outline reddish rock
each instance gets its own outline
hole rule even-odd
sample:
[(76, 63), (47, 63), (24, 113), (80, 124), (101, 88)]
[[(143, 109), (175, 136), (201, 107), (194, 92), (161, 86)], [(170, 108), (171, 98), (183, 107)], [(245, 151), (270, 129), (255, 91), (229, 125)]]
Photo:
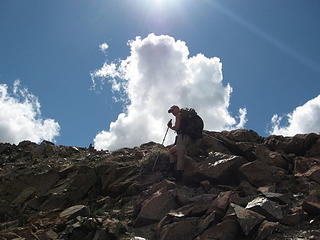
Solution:
[(250, 162), (242, 165), (239, 169), (240, 174), (247, 180), (252, 184), (258, 187), (266, 185), (271, 185), (274, 183), (280, 182), (286, 175), (286, 173), (282, 168), (274, 167), (276, 166), (271, 166), (261, 161), (255, 160), (257, 161)]
[(217, 198), (213, 201), (212, 205), (208, 210), (207, 212), (209, 213), (215, 211), (216, 211), (217, 216), (221, 218), (224, 216), (228, 208), (230, 203), (230, 199), (233, 193), (235, 192), (229, 191), (225, 192), (223, 192), (219, 194)]
[(320, 184), (320, 165), (315, 165), (317, 166), (314, 166), (309, 170), (306, 172), (302, 174), (297, 174), (294, 176), (302, 177), (300, 176), (306, 177)]
[(235, 216), (228, 216), (220, 223), (211, 227), (205, 231), (199, 236), (194, 240), (213, 240), (211, 239), (218, 240), (238, 240), (241, 230), (240, 226)]
[(150, 224), (158, 221), (164, 217), (170, 210), (178, 208), (175, 199), (175, 193), (173, 190), (169, 190), (171, 191), (161, 192), (159, 191), (155, 193), (148, 199), (143, 202), (142, 205), (141, 209), (135, 221), (135, 226), (138, 227)]
[(180, 221), (169, 224), (162, 227), (159, 235), (159, 239), (162, 240), (193, 240), (196, 235), (197, 231), (198, 219), (196, 218), (188, 218)]
[(297, 173), (304, 173), (311, 169), (311, 168), (315, 166), (319, 166), (320, 164), (320, 159), (316, 158), (298, 157), (294, 159), (294, 172)]
[(262, 145), (258, 145), (255, 149), (254, 151), (257, 158), (257, 160), (265, 162), (266, 164), (282, 168), (287, 170), (289, 166), (288, 162), (287, 161), (283, 156), (284, 155), (278, 152), (270, 151), (267, 147)]

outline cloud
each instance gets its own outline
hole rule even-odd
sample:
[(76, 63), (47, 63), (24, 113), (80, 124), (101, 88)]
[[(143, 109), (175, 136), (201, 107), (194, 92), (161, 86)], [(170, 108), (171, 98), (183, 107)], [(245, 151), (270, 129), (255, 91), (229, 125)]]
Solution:
[(52, 119), (42, 119), (41, 117), (40, 104), (37, 97), (30, 93), (27, 89), (20, 86), (20, 80), (14, 82), (12, 94), (8, 93), (8, 86), (5, 84), (0, 84), (0, 142), (6, 142), (16, 144), (24, 140), (29, 140), (37, 143), (43, 140), (54, 141), (54, 138), (59, 135), (60, 127), (56, 121)]
[(99, 47), (102, 52), (106, 52), (106, 51), (109, 47), (110, 46), (106, 43), (103, 43), (99, 45)]
[[(201, 54), (190, 56), (186, 43), (169, 36), (149, 34), (146, 38), (137, 37), (127, 43), (130, 48), (130, 56), (116, 63), (104, 63), (102, 67), (91, 74), (94, 84), (100, 82), (101, 86), (106, 82), (110, 83), (114, 94), (119, 94), (126, 97), (125, 106), (125, 111), (118, 116), (117, 120), (111, 123), (109, 129), (101, 131), (94, 139), (95, 148), (111, 150), (122, 147), (132, 147), (150, 141), (161, 142), (165, 132), (168, 119), (174, 117), (166, 112), (173, 103), (182, 107), (193, 107), (203, 119), (205, 124), (205, 129), (216, 130), (242, 128), (246, 122), (246, 109), (240, 109), (238, 117), (232, 117), (228, 111), (230, 96), (233, 90), (229, 84), (223, 85), (222, 64), (217, 57), (209, 58)], [(174, 135), (171, 130), (167, 143), (172, 141)]]
[[(272, 128), (269, 134), (277, 135), (292, 136), (296, 134), (308, 133), (315, 132), (320, 132), (320, 95), (310, 100), (303, 105), (298, 107), (284, 117), (274, 114), (271, 120), (272, 124)], [(280, 124), (284, 121), (286, 121), (286, 124)]]

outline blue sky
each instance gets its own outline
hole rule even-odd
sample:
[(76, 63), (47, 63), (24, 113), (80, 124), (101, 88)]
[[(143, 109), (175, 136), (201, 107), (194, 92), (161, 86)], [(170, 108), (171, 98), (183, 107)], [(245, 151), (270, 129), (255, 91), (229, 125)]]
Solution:
[[(20, 89), (28, 89), (29, 96), (36, 96), (42, 107), (34, 118), (36, 122), (52, 119), (51, 123), (44, 130), (59, 123), (59, 137), (52, 133), (50, 139), (60, 145), (89, 146), (101, 131), (111, 133), (106, 136), (110, 138), (120, 134), (120, 126), (132, 126), (119, 123), (118, 115), (122, 113), (127, 105), (123, 102), (116, 102), (113, 98), (117, 93), (111, 90), (111, 82), (99, 80), (99, 86), (93, 90), (90, 74), (102, 68), (103, 64), (120, 63), (132, 54), (128, 41), (140, 36), (142, 40), (148, 38), (149, 34), (169, 36), (176, 41), (182, 40), (188, 48), (190, 58), (200, 53), (208, 59), (218, 57), (222, 65), (223, 82), (219, 83), (222, 91), (226, 91), (228, 83), (232, 89), (228, 97), (228, 104), (225, 109), (231, 118), (238, 121), (239, 109), (246, 109), (246, 121), (244, 128), (253, 129), (263, 136), (267, 136), (273, 128), (275, 133), (288, 135), (301, 132), (319, 132), (320, 128), (316, 124), (320, 118), (319, 102), (320, 86), (320, 33), (319, 29), (320, 15), (320, 2), (316, 0), (271, 0), (267, 1), (245, 0), (103, 0), (60, 0), (54, 1), (34, 0), (30, 1), (2, 0), (0, 4), (0, 84), (7, 87), (11, 100), (22, 98), (13, 93), (13, 85), (16, 80), (20, 80)], [(18, 141), (19, 132), (6, 128), (13, 128), (4, 107), (0, 112), (0, 132), (4, 137), (0, 138), (2, 142)], [(131, 141), (119, 141), (115, 147), (121, 146), (121, 142), (125, 145), (139, 145), (141, 141), (153, 140), (162, 141), (164, 125), (162, 121), (153, 124), (162, 124), (154, 135), (150, 135), (147, 139), (138, 138)], [(118, 131), (109, 131), (109, 125), (112, 121), (118, 123)], [(98, 46), (105, 42), (109, 47), (104, 53)], [(293, 117), (291, 123), (286, 121), (285, 116), (290, 113)], [(306, 119), (305, 125), (314, 127), (300, 127), (301, 119)], [(41, 130), (40, 138), (30, 138), (37, 142), (45, 136)], [(141, 113), (141, 122), (146, 121), (146, 113)], [(170, 119), (169, 115), (163, 110), (163, 119)], [(278, 126), (272, 125), (271, 119), (276, 123), (282, 118)], [(159, 87), (163, 94), (165, 97), (165, 88)], [(20, 105), (17, 102), (7, 110)], [(23, 98), (20, 103), (31, 102)], [(100, 79), (110, 79), (110, 74)], [(169, 88), (171, 83), (163, 82)], [(225, 129), (231, 129), (231, 122)], [(136, 125), (133, 133), (139, 129)], [(122, 80), (117, 77), (118, 84)]]

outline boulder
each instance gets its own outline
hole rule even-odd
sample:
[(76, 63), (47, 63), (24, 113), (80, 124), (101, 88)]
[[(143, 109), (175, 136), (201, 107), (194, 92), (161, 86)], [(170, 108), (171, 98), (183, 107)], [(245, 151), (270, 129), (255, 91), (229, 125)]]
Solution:
[(90, 212), (87, 206), (83, 205), (76, 205), (71, 207), (70, 207), (66, 209), (59, 214), (59, 217), (65, 219), (69, 220), (75, 218), (79, 216), (84, 216), (82, 217), (89, 216)]
[(223, 216), (225, 216), (224, 215), (228, 208), (230, 203), (230, 200), (231, 196), (235, 193), (232, 191), (225, 191), (227, 192), (222, 192), (217, 196), (219, 197), (215, 198), (212, 204), (212, 207), (207, 211), (212, 212), (212, 210), (216, 210), (218, 215)]
[(213, 240), (211, 239), (218, 240), (238, 240), (241, 230), (241, 228), (235, 216), (228, 216), (221, 222), (216, 225), (214, 225), (210, 227), (199, 236), (194, 240)]
[(237, 217), (237, 219), (240, 225), (243, 232), (246, 236), (249, 235), (249, 234), (253, 228), (262, 222), (265, 218), (264, 216), (260, 214), (250, 210), (242, 207), (238, 205), (231, 203), (230, 206), (234, 211)]
[(209, 132), (204, 134), (202, 139), (199, 145), (207, 151), (205, 152), (219, 152), (227, 154), (232, 154), (232, 153), (221, 140), (214, 135), (214, 133)]
[(201, 179), (207, 179), (212, 181), (219, 182), (226, 184), (235, 184), (238, 180), (236, 177), (236, 170), (243, 164), (247, 162), (244, 158), (240, 156), (228, 155), (220, 153), (215, 152), (210, 155), (207, 159), (203, 161), (198, 163), (195, 168), (190, 171), (192, 172), (186, 172), (186, 175), (196, 176)]
[(141, 209), (135, 221), (135, 227), (139, 227), (153, 223), (157, 222), (158, 221), (164, 217), (169, 211), (177, 208), (177, 204), (175, 200), (175, 192), (172, 190), (168, 191), (163, 192), (159, 191), (155, 193), (148, 199), (143, 202), (142, 205)]
[(257, 231), (257, 236), (256, 234), (255, 240), (264, 240), (268, 238), (277, 228), (279, 225), (279, 223), (275, 222), (270, 222), (266, 220), (260, 224), (260, 225)]
[(313, 133), (309, 133), (311, 134), (298, 134), (293, 137), (273, 136), (271, 136), (265, 139), (264, 144), (266, 144), (270, 149), (278, 151), (283, 152), (288, 154), (293, 153), (299, 156), (303, 155), (316, 143), (319, 138), (318, 134)]
[(314, 166), (306, 172), (302, 174), (299, 174), (299, 173), (294, 176), (301, 177), (306, 177), (318, 183), (319, 185), (320, 183), (320, 165), (316, 165)]
[(307, 152), (306, 155), (308, 157), (319, 157), (320, 155), (320, 138), (317, 139), (317, 140), (311, 147)]
[(247, 204), (246, 209), (249, 209), (258, 213), (266, 217), (268, 219), (266, 220), (274, 221), (278, 221), (283, 218), (284, 215), (283, 214), (282, 207), (278, 204), (264, 197), (258, 197), (256, 198)]
[(283, 219), (281, 219), (281, 224), (289, 226), (295, 226), (301, 223), (306, 220), (307, 216), (307, 213), (301, 208), (303, 207), (299, 207), (299, 208), (290, 209), (288, 214), (285, 215)]
[(278, 152), (272, 151), (270, 151), (267, 147), (262, 145), (257, 145), (254, 151), (257, 158), (257, 160), (262, 161), (267, 164), (288, 170), (289, 166), (289, 164), (287, 160), (285, 159), (284, 155)]
[(319, 166), (320, 164), (320, 159), (311, 157), (305, 157), (299, 156), (301, 157), (296, 157), (294, 160), (294, 172), (297, 173), (304, 173), (311, 169), (311, 168), (315, 166)]
[(196, 235), (197, 231), (198, 219), (196, 218), (187, 218), (177, 222), (176, 222), (166, 225), (162, 227), (159, 235), (159, 239), (162, 240), (193, 240)]
[(312, 216), (316, 216), (320, 215), (320, 203), (313, 202), (307, 201), (303, 201), (302, 207), (304, 211), (305, 211), (310, 215)]
[[(120, 193), (117, 191), (117, 185), (123, 185), (123, 183), (128, 184), (125, 186), (129, 187), (128, 181), (129, 179), (129, 182), (133, 180), (136, 174), (135, 169), (131, 166), (125, 166), (122, 164), (112, 162), (108, 162), (103, 165), (99, 166), (96, 170), (98, 176), (100, 177), (102, 186), (102, 191), (107, 194), (111, 193), (116, 196), (116, 195)], [(120, 190), (126, 190), (122, 188), (121, 188)]]
[(241, 129), (237, 129), (229, 132), (224, 132), (227, 137), (236, 142), (250, 142), (257, 143), (261, 142), (262, 138), (254, 131), (253, 130)]
[(95, 185), (97, 178), (94, 169), (86, 166), (80, 166), (78, 167), (73, 167), (68, 170), (68, 174), (55, 185), (55, 188), (52, 188), (48, 193), (49, 197), (43, 203), (40, 208), (43, 210), (47, 210), (55, 208), (63, 208), (75, 204), (80, 200), (86, 196), (91, 188)]
[(242, 180), (239, 185), (239, 190), (245, 194), (246, 196), (250, 196), (252, 195), (254, 196), (258, 194), (258, 190), (247, 181), (246, 180)]
[(16, 205), (22, 204), (23, 203), (33, 196), (35, 194), (36, 190), (32, 187), (29, 187), (25, 189), (16, 197), (16, 199), (12, 202)]
[(252, 184), (258, 187), (266, 185), (271, 185), (275, 183), (279, 182), (286, 176), (286, 172), (282, 168), (274, 167), (276, 166), (271, 166), (261, 161), (256, 160), (256, 161), (251, 162), (243, 164), (239, 169), (239, 172), (241, 176), (242, 176), (248, 181)]

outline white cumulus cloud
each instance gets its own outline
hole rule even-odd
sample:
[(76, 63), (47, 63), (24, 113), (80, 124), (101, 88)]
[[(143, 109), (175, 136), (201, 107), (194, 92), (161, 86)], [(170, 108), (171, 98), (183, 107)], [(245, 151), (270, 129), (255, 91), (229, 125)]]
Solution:
[(15, 80), (12, 93), (10, 95), (8, 86), (5, 84), (0, 84), (0, 142), (6, 142), (16, 144), (24, 140), (29, 140), (37, 143), (43, 140), (54, 141), (54, 138), (59, 135), (60, 126), (54, 119), (41, 119), (40, 104), (37, 97), (30, 93), (27, 89), (20, 86), (20, 80)]
[[(112, 150), (122, 147), (132, 147), (150, 141), (162, 142), (168, 120), (174, 116), (167, 114), (168, 108), (173, 104), (183, 107), (193, 107), (203, 119), (205, 124), (205, 129), (216, 130), (242, 128), (246, 122), (246, 109), (239, 109), (239, 116), (233, 117), (228, 111), (230, 96), (233, 90), (229, 84), (223, 84), (222, 65), (218, 57), (209, 58), (200, 53), (190, 57), (188, 47), (184, 41), (176, 40), (172, 36), (149, 34), (146, 38), (136, 37), (136, 39), (128, 42), (131, 51), (127, 58), (116, 63), (104, 63), (102, 67), (91, 74), (95, 84), (100, 80), (101, 85), (107, 81), (111, 84), (114, 92), (126, 97), (125, 110), (115, 121), (110, 124), (109, 129), (99, 132), (94, 139), (95, 148)], [(173, 132), (168, 138), (168, 142), (173, 140)]]
[(106, 51), (109, 47), (110, 46), (106, 43), (103, 43), (99, 45), (99, 47), (102, 52), (106, 52)]
[[(320, 95), (310, 100), (303, 105), (298, 107), (284, 117), (274, 114), (271, 120), (272, 124), (272, 128), (269, 134), (277, 135), (292, 136), (296, 134), (299, 134), (315, 132), (320, 132)], [(282, 124), (283, 120), (287, 123)]]

